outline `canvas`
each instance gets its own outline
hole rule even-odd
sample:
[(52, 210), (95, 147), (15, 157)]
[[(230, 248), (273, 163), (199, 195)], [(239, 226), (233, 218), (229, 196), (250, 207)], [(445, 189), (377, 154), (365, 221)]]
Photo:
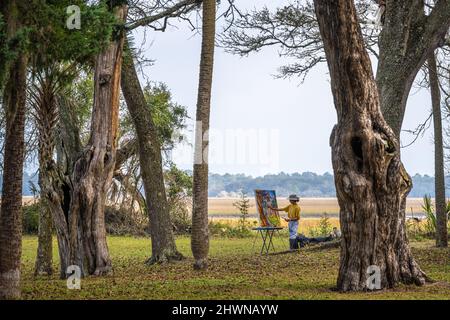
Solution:
[(278, 211), (272, 210), (268, 208), (270, 206), (274, 208), (278, 208), (277, 203), (276, 194), (274, 190), (255, 190), (256, 205), (259, 215), (259, 221), (261, 227), (279, 227), (281, 224), (280, 217)]

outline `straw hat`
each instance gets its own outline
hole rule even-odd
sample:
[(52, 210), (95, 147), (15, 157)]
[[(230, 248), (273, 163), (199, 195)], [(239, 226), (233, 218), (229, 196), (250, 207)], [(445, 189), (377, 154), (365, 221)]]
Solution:
[(295, 194), (291, 194), (288, 199), (290, 201), (299, 201), (299, 197)]

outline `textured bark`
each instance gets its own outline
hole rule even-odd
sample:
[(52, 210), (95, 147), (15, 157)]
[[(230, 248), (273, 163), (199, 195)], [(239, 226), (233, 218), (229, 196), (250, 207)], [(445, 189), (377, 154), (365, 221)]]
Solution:
[(127, 45), (127, 53), (122, 70), (122, 90), (131, 116), (136, 130), (138, 146), (141, 175), (143, 180), (147, 209), (150, 221), (150, 228), (152, 243), (152, 254), (147, 263), (167, 262), (173, 260), (179, 260), (183, 257), (177, 250), (173, 233), (169, 212), (169, 208), (166, 195), (162, 165), (161, 147), (151, 114), (143, 93), (131, 55)]
[(381, 269), (381, 288), (390, 288), (400, 283), (414, 283), (420, 285), (425, 283), (426, 277), (415, 261), (409, 248), (405, 225), (405, 207), (406, 197), (412, 186), (411, 179), (401, 163), (399, 142), (394, 132), (388, 125), (381, 114), (378, 89), (374, 80), (369, 57), (365, 49), (358, 23), (353, 0), (315, 0), (315, 7), (324, 44), (331, 80), (331, 86), (338, 119), (331, 136), (332, 158), (337, 195), (340, 208), (340, 222), (342, 234), (340, 265), (337, 286), (340, 291), (366, 290), (370, 273), (367, 267), (375, 265)]
[(53, 261), (52, 242), (52, 218), (51, 213), (48, 207), (43, 199), (40, 199), (39, 225), (38, 236), (38, 243), (37, 254), (35, 264), (35, 268), (34, 275), (49, 275), (53, 274), (53, 269), (52, 265)]
[[(112, 178), (114, 170), (117, 144), (120, 80), (122, 61), (123, 42), (124, 38), (123, 31), (119, 31), (111, 43), (96, 57), (94, 81), (95, 85), (94, 92), (94, 103), (91, 122), (91, 132), (89, 141), (84, 151), (75, 163), (72, 178), (73, 187), (70, 206), (69, 223), (70, 245), (72, 249), (70, 258), (71, 264), (78, 265), (82, 270), (83, 274), (105, 275), (111, 272), (112, 268), (107, 245), (104, 213), (106, 197)], [(118, 22), (122, 23), (126, 20), (127, 6), (122, 5), (113, 8)]]
[(435, 166), (435, 203), (436, 225), (436, 245), (439, 247), (448, 247), (447, 215), (446, 207), (445, 186), (444, 160), (443, 137), (442, 127), (441, 104), (441, 98), (438, 74), (437, 73), (437, 65), (434, 53), (428, 57), (428, 66), (430, 86), (433, 113), (434, 135), (434, 140), (435, 152), (434, 156)]
[(196, 117), (195, 153), (194, 158), (193, 183), (193, 201), (191, 246), (194, 258), (194, 269), (206, 269), (208, 265), (209, 240), (208, 219), (208, 154), (211, 96), (214, 58), (216, 4), (214, 0), (204, 0), (203, 5), (202, 46), (201, 55), (198, 94)]
[(56, 164), (53, 159), (55, 148), (55, 132), (58, 119), (58, 115), (56, 103), (54, 83), (50, 69), (49, 69), (36, 76), (36, 83), (31, 86), (30, 95), (30, 100), (33, 107), (36, 126), (38, 129), (39, 151), (39, 169), (40, 205), (38, 243), (37, 254), (35, 265), (35, 275), (50, 275), (53, 273), (52, 266), (52, 212), (54, 197), (51, 195), (58, 192), (57, 185), (53, 184), (53, 180), (57, 174)]
[[(24, 136), (26, 89), (26, 76), (27, 58), (22, 52), (18, 52), (17, 58), (10, 65), (7, 83), (4, 92), (3, 104), (6, 110), (6, 127), (4, 147), (3, 179), (0, 218), (0, 299), (14, 299), (20, 297), (20, 268), (22, 225), (21, 221), (22, 215), (22, 181), (24, 153)], [(6, 8), (5, 15), (9, 37), (14, 36), (20, 26), (18, 11), (16, 1), (10, 1), (0, 9)]]
[[(70, 245), (72, 249), (70, 258), (71, 264), (78, 265), (82, 270), (83, 274), (105, 275), (111, 272), (112, 268), (106, 240), (105, 215), (105, 208), (106, 194), (110, 186), (115, 165), (119, 108), (120, 78), (122, 63), (123, 39), (123, 31), (120, 31), (106, 49), (97, 56), (95, 65), (94, 84), (94, 104), (92, 113), (90, 137), (89, 142), (76, 162), (73, 169), (72, 180), (73, 186), (70, 206), (69, 221)], [(123, 5), (113, 8), (115, 16), (119, 22), (124, 22), (127, 14), (127, 5)]]
[(383, 30), (380, 35), (379, 44), (379, 59), (376, 78), (380, 95), (381, 110), (385, 119), (394, 131), (398, 139), (399, 139), (407, 101), (412, 84), (419, 70), (428, 57), (444, 39), (446, 33), (450, 25), (450, 1), (438, 1), (433, 11), (429, 16), (425, 15), (423, 1), (415, 0), (386, 0), (385, 5)]

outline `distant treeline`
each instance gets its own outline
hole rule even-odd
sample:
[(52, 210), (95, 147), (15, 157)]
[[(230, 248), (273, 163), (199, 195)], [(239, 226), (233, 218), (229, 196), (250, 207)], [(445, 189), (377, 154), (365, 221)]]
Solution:
[[(292, 193), (296, 193), (304, 197), (335, 197), (335, 189), (333, 175), (328, 172), (322, 175), (310, 172), (288, 174), (284, 173), (266, 175), (262, 177), (254, 177), (241, 174), (210, 174), (209, 189), (209, 197), (236, 197), (241, 189), (248, 194), (253, 196), (253, 190), (258, 189), (275, 189), (278, 196), (287, 196)], [(413, 176), (413, 188), (409, 195), (411, 197), (422, 197), (426, 194), (430, 195), (434, 198), (434, 177), (427, 175), (417, 174)], [(37, 187), (37, 174), (32, 174), (24, 173), (23, 195), (28, 196), (33, 195), (33, 185)], [(446, 176), (446, 182), (447, 188), (446, 193), (450, 198), (450, 176)], [(0, 191), (2, 183), (2, 178), (0, 175)]]
[[(327, 173), (322, 175), (311, 172), (305, 172), (303, 173), (297, 173), (289, 174), (283, 173), (266, 175), (262, 177), (253, 177), (242, 174), (223, 174), (225, 175), (213, 174), (210, 175), (209, 189), (209, 196), (214, 197), (219, 196), (236, 196), (239, 190), (241, 190), (252, 196), (254, 189), (275, 189), (278, 196), (287, 196), (292, 193), (296, 193), (304, 197), (335, 197), (336, 195), (333, 174)], [(412, 177), (413, 181), (413, 188), (408, 197), (422, 197), (426, 194), (430, 195), (434, 198), (434, 176), (416, 174)], [(450, 197), (450, 176), (446, 176), (446, 183), (447, 187), (446, 194)]]

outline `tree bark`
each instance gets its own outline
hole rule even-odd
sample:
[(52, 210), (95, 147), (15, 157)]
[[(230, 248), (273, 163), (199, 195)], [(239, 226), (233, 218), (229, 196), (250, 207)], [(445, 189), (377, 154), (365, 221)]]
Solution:
[[(26, 90), (26, 79), (27, 57), (23, 52), (18, 52), (17, 56), (10, 66), (7, 83), (4, 92), (3, 104), (6, 110), (6, 127), (4, 147), (3, 179), (0, 218), (0, 299), (14, 299), (20, 297), (20, 270), (22, 226), (22, 190), (24, 151), (24, 137)], [(8, 37), (13, 37), (20, 28), (19, 11), (15, 0), (11, 0), (5, 6), (5, 15), (8, 32)]]
[(428, 59), (428, 66), (430, 86), (433, 113), (434, 135), (434, 139), (435, 153), (434, 157), (435, 165), (435, 203), (436, 225), (436, 246), (441, 247), (448, 247), (447, 215), (445, 191), (444, 157), (442, 123), (441, 108), (441, 96), (435, 56), (433, 52)]
[(53, 262), (52, 229), (52, 218), (51, 213), (44, 199), (40, 198), (40, 204), (38, 238), (38, 243), (37, 254), (35, 264), (35, 270), (34, 272), (35, 276), (40, 275), (53, 275)]
[(338, 120), (333, 130), (330, 140), (337, 195), (340, 208), (340, 221), (342, 233), (340, 265), (337, 286), (340, 291), (354, 291), (370, 289), (371, 267), (378, 267), (380, 271), (380, 286), (376, 289), (391, 288), (401, 282), (406, 283), (424, 284), (427, 278), (413, 258), (408, 242), (405, 225), (405, 209), (406, 197), (412, 186), (411, 179), (405, 170), (400, 159), (400, 147), (396, 135), (383, 118), (380, 108), (379, 92), (374, 80), (369, 57), (365, 49), (353, 1), (349, 0), (314, 0), (315, 8), (325, 49), (331, 80), (331, 84)]
[(444, 39), (447, 31), (450, 26), (450, 1), (438, 1), (429, 17), (425, 15), (423, 1), (399, 0), (386, 0), (383, 27), (379, 40), (379, 58), (376, 78), (380, 96), (381, 110), (386, 121), (399, 139), (408, 97), (413, 82), (418, 72), (428, 57), (439, 45)]
[[(91, 124), (91, 133), (89, 142), (82, 154), (75, 163), (72, 178), (73, 186), (70, 207), (69, 221), (70, 245), (72, 249), (70, 258), (71, 264), (79, 266), (84, 274), (104, 275), (111, 272), (112, 268), (107, 245), (104, 211), (105, 207), (106, 195), (112, 179), (116, 155), (119, 105), (120, 81), (124, 35), (122, 30), (117, 30), (115, 37), (105, 50), (96, 57), (94, 84), (94, 103)], [(119, 23), (125, 23), (127, 12), (127, 6), (122, 4), (113, 8), (114, 13)]]
[(57, 176), (57, 168), (53, 157), (55, 149), (55, 132), (58, 119), (58, 115), (55, 94), (55, 89), (50, 68), (37, 76), (37, 82), (31, 86), (30, 95), (30, 100), (34, 110), (35, 123), (38, 130), (39, 150), (38, 148), (39, 160), (39, 173), (40, 203), (39, 226), (37, 255), (35, 265), (35, 275), (50, 275), (53, 273), (52, 266), (52, 212), (54, 198), (53, 193), (58, 192), (58, 190), (53, 182), (54, 177)]
[(121, 87), (131, 116), (136, 130), (138, 145), (140, 167), (144, 188), (146, 200), (146, 209), (149, 215), (152, 244), (152, 254), (147, 262), (151, 263), (168, 262), (172, 260), (180, 260), (183, 256), (177, 250), (172, 228), (165, 188), (162, 164), (161, 147), (151, 114), (143, 93), (135, 67), (133, 62), (128, 44), (126, 44), (126, 56), (123, 62)]
[(203, 5), (202, 46), (201, 55), (199, 81), (197, 105), (196, 118), (195, 152), (194, 159), (193, 182), (193, 201), (192, 228), (191, 247), (195, 261), (194, 264), (194, 269), (206, 269), (208, 266), (209, 238), (208, 221), (208, 156), (209, 134), (212, 81), (213, 73), (215, 37), (216, 2), (213, 0), (204, 0)]

